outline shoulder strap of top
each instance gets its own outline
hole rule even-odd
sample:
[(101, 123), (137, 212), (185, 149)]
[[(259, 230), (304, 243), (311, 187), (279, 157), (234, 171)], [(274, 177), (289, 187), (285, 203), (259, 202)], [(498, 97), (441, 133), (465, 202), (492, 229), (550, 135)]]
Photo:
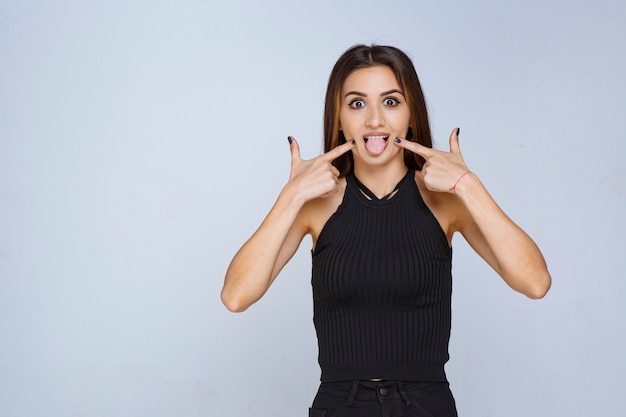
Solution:
[(377, 197), (374, 193), (358, 180), (354, 173), (350, 173), (346, 178), (349, 185), (353, 184), (357, 187), (360, 192), (370, 200), (375, 201), (382, 201), (390, 199), (397, 194), (400, 189), (406, 188), (406, 184), (408, 181), (408, 179), (414, 179), (414, 170), (409, 169), (406, 175), (399, 181), (391, 192), (381, 198)]

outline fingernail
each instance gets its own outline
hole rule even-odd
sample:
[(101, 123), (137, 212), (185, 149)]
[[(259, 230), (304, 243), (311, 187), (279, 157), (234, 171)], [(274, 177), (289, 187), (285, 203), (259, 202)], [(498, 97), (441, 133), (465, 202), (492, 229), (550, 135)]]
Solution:
[(352, 145), (356, 145), (356, 141), (354, 140), (350, 143), (352, 143)]
[(287, 139), (290, 145), (291, 143), (292, 145), (292, 138), (289, 136), (288, 135)]
[(394, 141), (396, 143), (401, 143), (401, 139), (399, 138), (395, 138)]
[(459, 136), (460, 132), (460, 127), (457, 127), (457, 133), (456, 131), (457, 138)]

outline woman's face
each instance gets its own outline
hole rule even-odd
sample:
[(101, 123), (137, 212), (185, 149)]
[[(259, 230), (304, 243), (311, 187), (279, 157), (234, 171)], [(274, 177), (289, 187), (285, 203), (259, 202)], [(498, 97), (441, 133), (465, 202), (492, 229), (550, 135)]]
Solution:
[(378, 165), (385, 163), (396, 158), (403, 158), (402, 148), (395, 146), (392, 142), (396, 137), (405, 138), (407, 133), (410, 121), (410, 112), (401, 88), (392, 70), (387, 66), (375, 66), (357, 70), (350, 74), (344, 82), (341, 93), (340, 127), (347, 141), (355, 140), (357, 145), (353, 152), (356, 163), (359, 159), (365, 163)]

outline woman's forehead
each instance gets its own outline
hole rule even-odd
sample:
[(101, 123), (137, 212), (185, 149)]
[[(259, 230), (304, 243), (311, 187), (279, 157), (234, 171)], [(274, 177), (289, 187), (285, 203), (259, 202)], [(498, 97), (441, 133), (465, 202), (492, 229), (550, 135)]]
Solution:
[(369, 94), (379, 92), (388, 91), (394, 89), (401, 90), (401, 87), (393, 71), (389, 66), (375, 66), (358, 69), (352, 72), (345, 80), (342, 87), (342, 96), (354, 92)]

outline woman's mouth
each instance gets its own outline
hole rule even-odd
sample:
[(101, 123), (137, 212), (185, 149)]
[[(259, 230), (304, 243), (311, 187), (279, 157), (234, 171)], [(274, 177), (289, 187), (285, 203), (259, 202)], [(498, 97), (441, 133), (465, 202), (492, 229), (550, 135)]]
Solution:
[(389, 136), (375, 135), (365, 136), (364, 139), (366, 149), (373, 155), (377, 155), (381, 154), (384, 150), (386, 148)]

